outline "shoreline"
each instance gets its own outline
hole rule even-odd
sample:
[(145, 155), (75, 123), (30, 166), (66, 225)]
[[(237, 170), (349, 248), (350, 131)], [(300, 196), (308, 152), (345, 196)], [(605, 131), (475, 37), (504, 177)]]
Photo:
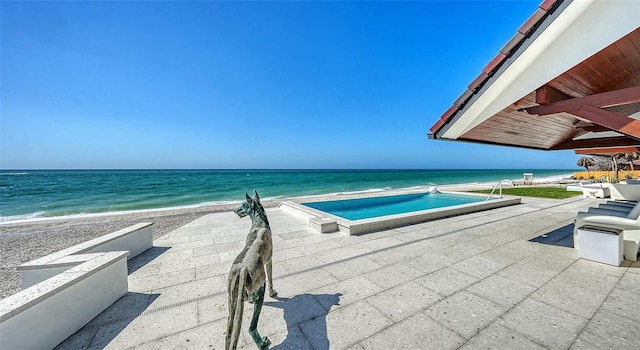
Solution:
[[(152, 216), (169, 212), (174, 213), (199, 212), (216, 212), (233, 210), (244, 199), (195, 204), (183, 206), (160, 208), (154, 208), (124, 211), (76, 214), (56, 216), (30, 217), (13, 220), (6, 220), (7, 217), (0, 217), (0, 236), (5, 228), (20, 225), (36, 224), (67, 220), (101, 219), (116, 216)], [(370, 189), (355, 191), (299, 196), (266, 198), (261, 201), (266, 208), (268, 204), (275, 206), (284, 201), (304, 202), (314, 200), (321, 201), (329, 199), (342, 199), (359, 198), (381, 194), (390, 195), (408, 193), (425, 192), (430, 186), (416, 186), (407, 188), (387, 189)], [(439, 188), (451, 191), (461, 191), (479, 188), (493, 187), (498, 182), (508, 182), (506, 187), (511, 186), (511, 181), (521, 181), (521, 179), (506, 179), (498, 181), (440, 185), (433, 185)], [(558, 183), (569, 178), (572, 174), (566, 174), (561, 176), (556, 176), (534, 179), (534, 185), (540, 185), (552, 183)], [(25, 214), (25, 216), (36, 215), (35, 214)]]
[[(21, 264), (86, 241), (113, 232), (140, 222), (153, 222), (153, 239), (158, 238), (207, 214), (232, 211), (238, 207), (239, 202), (231, 204), (199, 206), (187, 208), (174, 208), (158, 209), (130, 212), (91, 214), (84, 216), (69, 216), (44, 218), (14, 222), (0, 222), (0, 284), (0, 299), (20, 291), (21, 276), (15, 267)], [(425, 192), (425, 188), (407, 188), (403, 189), (372, 191), (356, 193), (333, 194), (275, 199), (265, 199), (261, 201), (265, 208), (276, 208), (282, 201), (306, 202), (327, 200), (348, 199), (387, 195), (394, 195)], [(492, 188), (497, 182), (489, 183), (472, 183), (438, 186), (438, 189), (446, 191), (465, 191)], [(563, 177), (537, 179), (533, 185), (557, 186)], [(509, 181), (505, 187), (511, 187), (511, 179)]]

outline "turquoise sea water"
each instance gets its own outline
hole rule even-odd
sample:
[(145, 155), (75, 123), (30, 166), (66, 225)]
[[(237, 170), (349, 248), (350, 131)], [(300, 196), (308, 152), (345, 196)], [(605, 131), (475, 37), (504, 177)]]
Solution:
[(251, 192), (256, 188), (262, 198), (283, 198), (329, 194), (420, 187), (517, 179), (522, 179), (523, 172), (534, 172), (534, 178), (570, 175), (574, 170), (561, 169), (541, 170), (519, 170), (78, 170), (32, 171), (0, 170), (0, 221), (9, 221), (32, 218), (167, 208), (243, 201), (245, 192)]

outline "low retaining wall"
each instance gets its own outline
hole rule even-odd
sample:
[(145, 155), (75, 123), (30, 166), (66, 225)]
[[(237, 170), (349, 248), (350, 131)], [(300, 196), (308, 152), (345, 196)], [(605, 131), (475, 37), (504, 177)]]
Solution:
[(152, 247), (152, 223), (141, 223), (23, 264), (17, 268), (22, 271), (22, 280), (23, 290), (0, 301), (0, 348), (5, 349), (51, 349), (74, 333), (112, 304), (128, 291), (127, 260)]
[(25, 289), (78, 265), (88, 259), (80, 255), (93, 253), (115, 251), (130, 251), (129, 259), (134, 257), (152, 247), (153, 243), (152, 227), (153, 223), (139, 223), (115, 232), (104, 235), (94, 239), (28, 262), (17, 267), (18, 270), (22, 272), (22, 281), (21, 288)]

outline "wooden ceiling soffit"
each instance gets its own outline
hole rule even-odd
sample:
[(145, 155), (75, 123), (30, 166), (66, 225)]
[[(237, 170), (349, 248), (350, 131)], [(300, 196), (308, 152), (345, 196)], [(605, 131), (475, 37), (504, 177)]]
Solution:
[(599, 155), (610, 155), (622, 153), (627, 153), (640, 152), (639, 147), (624, 147), (602, 148), (595, 148), (579, 149), (575, 150), (576, 154)]
[(592, 95), (554, 102), (549, 104), (524, 109), (527, 113), (542, 116), (560, 113), (569, 113), (581, 119), (621, 133), (640, 140), (640, 121), (621, 114), (602, 109), (601, 107), (610, 107), (624, 105), (632, 103), (640, 102), (640, 86), (634, 87), (601, 93)]
[(636, 145), (640, 143), (637, 139), (625, 136), (617, 136), (619, 137), (586, 139), (565, 141), (550, 148), (550, 150), (567, 150), (572, 149), (576, 150), (581, 149), (597, 148), (614, 147), (625, 147), (631, 145)]

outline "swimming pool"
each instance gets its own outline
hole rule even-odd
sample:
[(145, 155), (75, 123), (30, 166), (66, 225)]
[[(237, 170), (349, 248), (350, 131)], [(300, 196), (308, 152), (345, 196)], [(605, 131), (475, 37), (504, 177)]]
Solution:
[(391, 196), (374, 197), (355, 199), (318, 202), (305, 203), (304, 205), (316, 209), (350, 220), (357, 220), (418, 211), (479, 202), (486, 200), (486, 196), (467, 195), (452, 193), (420, 193), (418, 194), (411, 194)]
[(441, 192), (436, 194), (418, 193), (388, 196), (382, 196), (354, 199), (304, 203), (296, 203), (287, 201), (280, 204), (279, 208), (297, 216), (308, 218), (310, 228), (323, 233), (339, 231), (352, 235), (379, 231), (452, 216), (460, 215), (517, 204), (521, 202), (520, 197), (508, 197), (486, 200), (486, 195), (452, 192)]

